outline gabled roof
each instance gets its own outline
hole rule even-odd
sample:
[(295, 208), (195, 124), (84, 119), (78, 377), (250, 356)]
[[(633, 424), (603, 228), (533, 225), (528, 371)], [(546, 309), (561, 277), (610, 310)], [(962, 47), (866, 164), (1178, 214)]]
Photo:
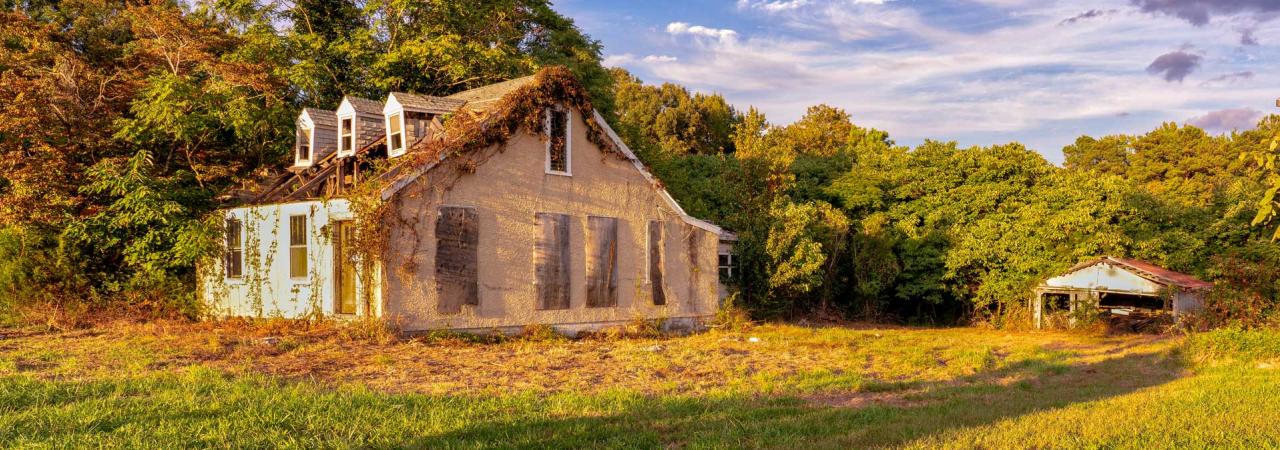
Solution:
[[(506, 81), (461, 92), (445, 97), (436, 97), (396, 92), (392, 94), (399, 103), (412, 109), (436, 113), (473, 112), (468, 116), (477, 118), (489, 125), (500, 116), (490, 109), (519, 89), (536, 81), (538, 74)], [(315, 194), (335, 168), (333, 155), (319, 155), (306, 173), (283, 173), (258, 185), (257, 194), (245, 192), (249, 203), (299, 200)], [(605, 147), (613, 147), (614, 153), (630, 162), (657, 191), (670, 210), (688, 224), (717, 234), (723, 239), (735, 240), (736, 236), (711, 223), (688, 215), (656, 178), (609, 126), (602, 116), (587, 106), (591, 116), (583, 118), (599, 124), (604, 141), (598, 143)], [(442, 153), (428, 162), (419, 164), (407, 164), (407, 158), (376, 177), (383, 180), (382, 199), (389, 199), (409, 183), (437, 167), (448, 156)], [(336, 112), (310, 108), (306, 108), (318, 125), (337, 130)], [(385, 136), (356, 151), (357, 155), (364, 154), (385, 143)], [(441, 136), (438, 141), (463, 142), (463, 136)], [(564, 68), (549, 68), (543, 72), (568, 74)], [(377, 112), (381, 114), (386, 105), (379, 105)], [(414, 147), (423, 144), (425, 139), (410, 147), (412, 152)], [(352, 107), (357, 107), (353, 100)]]
[(315, 108), (304, 108), (304, 113), (312, 122), (317, 128), (324, 128), (336, 130), (338, 123), (336, 112), (334, 111)]
[[(632, 152), (598, 112), (593, 110), (590, 119), (598, 123), (603, 130), (606, 138), (624, 159), (628, 160), (659, 193), (665, 204), (679, 217), (688, 224), (717, 234), (723, 239), (736, 240), (736, 236), (709, 222), (690, 216), (673, 198), (658, 179), (652, 175), (640, 159)], [(470, 110), (476, 110), (486, 124), (498, 119), (497, 114), (484, 111), (486, 104), (496, 102), (505, 98), (520, 88), (530, 84), (535, 80), (536, 75), (516, 79), (455, 94), (451, 98), (469, 98), (464, 108)], [(402, 164), (383, 174), (386, 185), (382, 192), (382, 199), (388, 200), (413, 181), (426, 174), (437, 167), (447, 158), (447, 154), (441, 153), (438, 158), (415, 167)], [(458, 141), (457, 135), (443, 138)]]
[(1170, 270), (1149, 262), (1135, 259), (1107, 256), (1077, 264), (1065, 273), (1069, 274), (1102, 263), (1118, 266), (1131, 272), (1141, 277), (1160, 284), (1191, 290), (1199, 290), (1213, 288), (1213, 283), (1201, 280), (1191, 275)]
[(351, 96), (347, 96), (343, 99), (349, 103), (358, 114), (381, 116), (383, 112), (384, 106), (382, 102), (374, 100)]
[(391, 94), (404, 108), (437, 114), (443, 114), (452, 112), (463, 106), (466, 102), (465, 100), (441, 97), (429, 96), (399, 92), (395, 92)]
[(491, 102), (499, 100), (508, 94), (517, 89), (532, 82), (535, 78), (532, 75), (480, 87), (456, 93), (448, 96), (449, 99), (454, 99), (466, 101), (469, 107), (474, 107), (480, 104)]

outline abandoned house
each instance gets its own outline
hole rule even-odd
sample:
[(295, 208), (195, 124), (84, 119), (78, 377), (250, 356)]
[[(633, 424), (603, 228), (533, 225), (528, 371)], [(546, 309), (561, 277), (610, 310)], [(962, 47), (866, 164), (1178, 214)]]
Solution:
[(1055, 318), (1073, 318), (1079, 308), (1092, 308), (1104, 316), (1153, 316), (1169, 315), (1176, 319), (1183, 314), (1199, 310), (1203, 305), (1204, 296), (1214, 285), (1189, 275), (1166, 269), (1145, 261), (1108, 256), (1078, 264), (1059, 276), (1050, 278), (1035, 289), (1032, 308), (1036, 328), (1049, 326)]
[(292, 167), (230, 194), (235, 206), (222, 210), (226, 228), (222, 255), (201, 266), (201, 294), (217, 315), (296, 318), (313, 316), (382, 317), (408, 332), (434, 329), (513, 330), (531, 324), (548, 324), (568, 333), (642, 319), (665, 319), (669, 326), (694, 327), (717, 310), (724, 288), (719, 275), (733, 275), (732, 234), (687, 214), (592, 108), (584, 90), (564, 68), (549, 68), (530, 76), (440, 97), (393, 92), (383, 102), (347, 96), (335, 111), (306, 108), (299, 115)]

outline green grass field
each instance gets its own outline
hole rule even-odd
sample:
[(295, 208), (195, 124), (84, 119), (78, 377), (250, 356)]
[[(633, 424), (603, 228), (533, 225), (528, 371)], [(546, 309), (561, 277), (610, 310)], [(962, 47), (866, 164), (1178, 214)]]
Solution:
[[(0, 447), (294, 447), (561, 448), (565, 447), (686, 448), (1171, 448), (1280, 448), (1280, 371), (1273, 369), (1280, 346), (1275, 334), (1228, 332), (1185, 338), (1142, 336), (1104, 337), (1051, 333), (1011, 333), (978, 329), (865, 329), (764, 326), (740, 333), (715, 332), (670, 339), (520, 340), (480, 343), (450, 337), (385, 343), (346, 336), (339, 330), (249, 330), (215, 325), (149, 324), (60, 333), (0, 330)], [(279, 339), (263, 344), (261, 335), (279, 335)]]

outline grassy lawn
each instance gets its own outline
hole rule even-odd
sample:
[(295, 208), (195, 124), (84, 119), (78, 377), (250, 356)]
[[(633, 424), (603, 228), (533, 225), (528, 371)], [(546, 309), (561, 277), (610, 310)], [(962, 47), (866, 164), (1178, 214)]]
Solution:
[(853, 448), (866, 447), (949, 448), (1280, 448), (1280, 372), (1274, 367), (1273, 338), (1240, 354), (1218, 342), (1154, 336), (1105, 337), (1052, 333), (1011, 333), (980, 329), (849, 329), (769, 325), (742, 332), (714, 332), (668, 339), (511, 340), (483, 343), (447, 336), (388, 343), (330, 326), (310, 329), (247, 327), (241, 325), (154, 323), (59, 333), (0, 328), (0, 446), (7, 447), (415, 447), (448, 448), (509, 447)]

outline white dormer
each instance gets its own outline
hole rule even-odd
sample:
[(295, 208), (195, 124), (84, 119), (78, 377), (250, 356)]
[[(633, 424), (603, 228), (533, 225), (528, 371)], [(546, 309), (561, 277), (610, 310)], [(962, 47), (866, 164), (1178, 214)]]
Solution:
[(383, 116), (384, 105), (380, 102), (356, 97), (345, 96), (336, 112), (337, 122), (337, 154), (339, 158), (355, 155), (357, 151), (371, 144), (383, 136), (385, 130)]
[(296, 122), (296, 138), (294, 152), (294, 167), (301, 168), (309, 167), (323, 159), (335, 150), (336, 146), (337, 121), (336, 114), (332, 111), (309, 108), (305, 108), (300, 114)]
[(310, 120), (309, 115), (304, 111), (300, 116), (297, 122), (295, 147), (294, 152), (295, 159), (294, 166), (309, 166), (312, 159), (312, 142), (314, 142), (314, 122)]
[(388, 97), (383, 110), (387, 140), (387, 150), (389, 158), (402, 155), (418, 141), (428, 136), (431, 122), (440, 115), (453, 112), (463, 105), (466, 101), (450, 98), (426, 96), (397, 92), (393, 92)]

